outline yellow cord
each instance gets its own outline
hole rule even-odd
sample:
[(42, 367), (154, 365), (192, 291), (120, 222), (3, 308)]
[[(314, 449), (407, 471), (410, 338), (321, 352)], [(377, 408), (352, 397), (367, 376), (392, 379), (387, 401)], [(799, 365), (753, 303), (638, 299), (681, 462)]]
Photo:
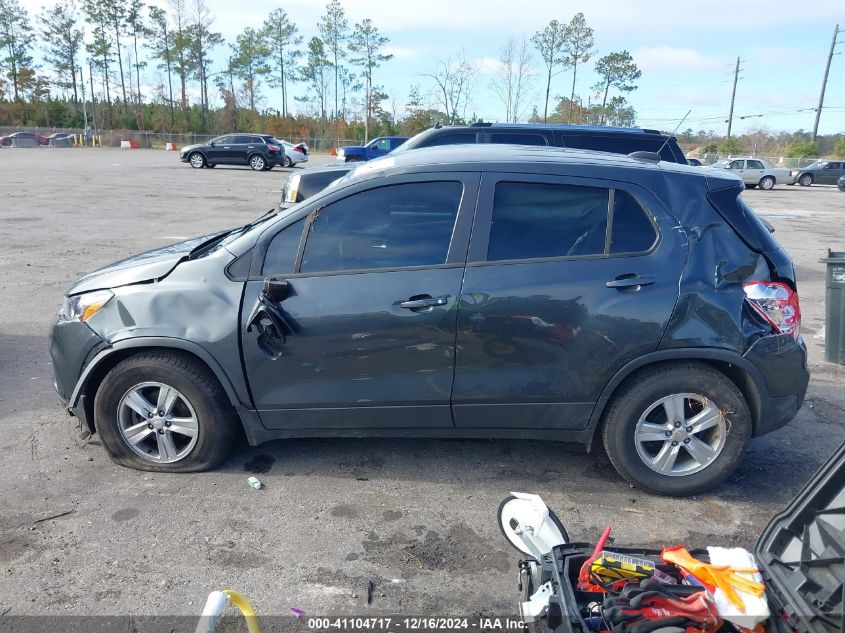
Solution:
[(261, 633), (259, 628), (255, 612), (252, 606), (246, 598), (241, 594), (233, 590), (222, 590), (229, 598), (230, 602), (236, 606), (240, 610), (246, 621), (247, 627), (249, 633)]

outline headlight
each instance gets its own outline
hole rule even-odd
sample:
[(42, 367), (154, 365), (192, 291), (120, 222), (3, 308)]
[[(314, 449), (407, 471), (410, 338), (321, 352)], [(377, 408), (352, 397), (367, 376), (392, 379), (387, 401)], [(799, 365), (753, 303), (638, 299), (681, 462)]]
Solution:
[(340, 158), (341, 158), (345, 157), (345, 153), (344, 149), (340, 148), (342, 149), (338, 149), (337, 153), (337, 157)]
[(295, 203), (297, 199), (299, 182), (300, 182), (300, 175), (296, 174), (289, 177), (285, 187), (284, 199), (286, 203)]
[(63, 304), (59, 312), (59, 322), (65, 322), (75, 320), (86, 321), (92, 316), (106, 305), (113, 298), (113, 293), (107, 290), (100, 290), (64, 298)]

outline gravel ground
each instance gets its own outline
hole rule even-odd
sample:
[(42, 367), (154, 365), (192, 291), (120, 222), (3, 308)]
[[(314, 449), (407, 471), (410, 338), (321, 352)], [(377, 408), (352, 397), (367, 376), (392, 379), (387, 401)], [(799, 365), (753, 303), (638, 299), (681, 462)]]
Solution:
[[(248, 221), (275, 205), (288, 170), (255, 173), (245, 168), (191, 169), (164, 151), (5, 149), (0, 150), (2, 193), (0, 200), (0, 368), (0, 615), (196, 614), (212, 589), (235, 588), (249, 596), (261, 614), (282, 614), (297, 606), (309, 615), (402, 613), (429, 614), (515, 613), (517, 554), (506, 545), (494, 521), (498, 503), (511, 489), (539, 493), (563, 520), (575, 540), (594, 540), (604, 525), (612, 522), (617, 543), (639, 546), (733, 544), (752, 546), (773, 513), (783, 506), (845, 438), (845, 368), (824, 362), (824, 267), (818, 261), (830, 246), (843, 251), (841, 224), (845, 196), (831, 187), (786, 187), (745, 193), (749, 202), (778, 228), (776, 235), (796, 260), (812, 376), (805, 406), (789, 427), (754, 441), (739, 473), (714, 493), (687, 500), (660, 499), (631, 488), (617, 476), (605, 458), (560, 444), (514, 441), (317, 439), (276, 442), (256, 447), (238, 446), (224, 466), (212, 473), (170, 476), (137, 472), (113, 465), (96, 439), (84, 445), (74, 440), (73, 425), (53, 391), (46, 335), (66, 288), (80, 275), (129, 254)], [(267, 487), (255, 492), (246, 483), (249, 474), (257, 474)]]

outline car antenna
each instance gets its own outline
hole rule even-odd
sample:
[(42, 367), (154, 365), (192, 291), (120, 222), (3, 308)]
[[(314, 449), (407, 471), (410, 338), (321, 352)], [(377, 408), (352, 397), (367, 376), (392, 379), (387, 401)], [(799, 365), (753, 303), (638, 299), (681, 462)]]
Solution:
[(658, 155), (662, 153), (663, 150), (666, 146), (671, 138), (674, 137), (677, 131), (689, 115), (691, 112), (691, 108), (680, 121), (671, 135), (668, 135), (662, 146), (659, 149), (657, 153)]

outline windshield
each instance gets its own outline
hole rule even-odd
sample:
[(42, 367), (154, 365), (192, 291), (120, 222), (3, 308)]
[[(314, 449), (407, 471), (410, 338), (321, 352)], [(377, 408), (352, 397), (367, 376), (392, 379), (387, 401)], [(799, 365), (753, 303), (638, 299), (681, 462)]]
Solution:
[(401, 153), (415, 148), (421, 144), (421, 142), (430, 136), (435, 132), (436, 128), (431, 128), (417, 134), (406, 141), (391, 152), (393, 154)]
[(712, 164), (712, 167), (717, 168), (727, 168), (732, 161), (730, 160), (722, 160), (716, 162)]

